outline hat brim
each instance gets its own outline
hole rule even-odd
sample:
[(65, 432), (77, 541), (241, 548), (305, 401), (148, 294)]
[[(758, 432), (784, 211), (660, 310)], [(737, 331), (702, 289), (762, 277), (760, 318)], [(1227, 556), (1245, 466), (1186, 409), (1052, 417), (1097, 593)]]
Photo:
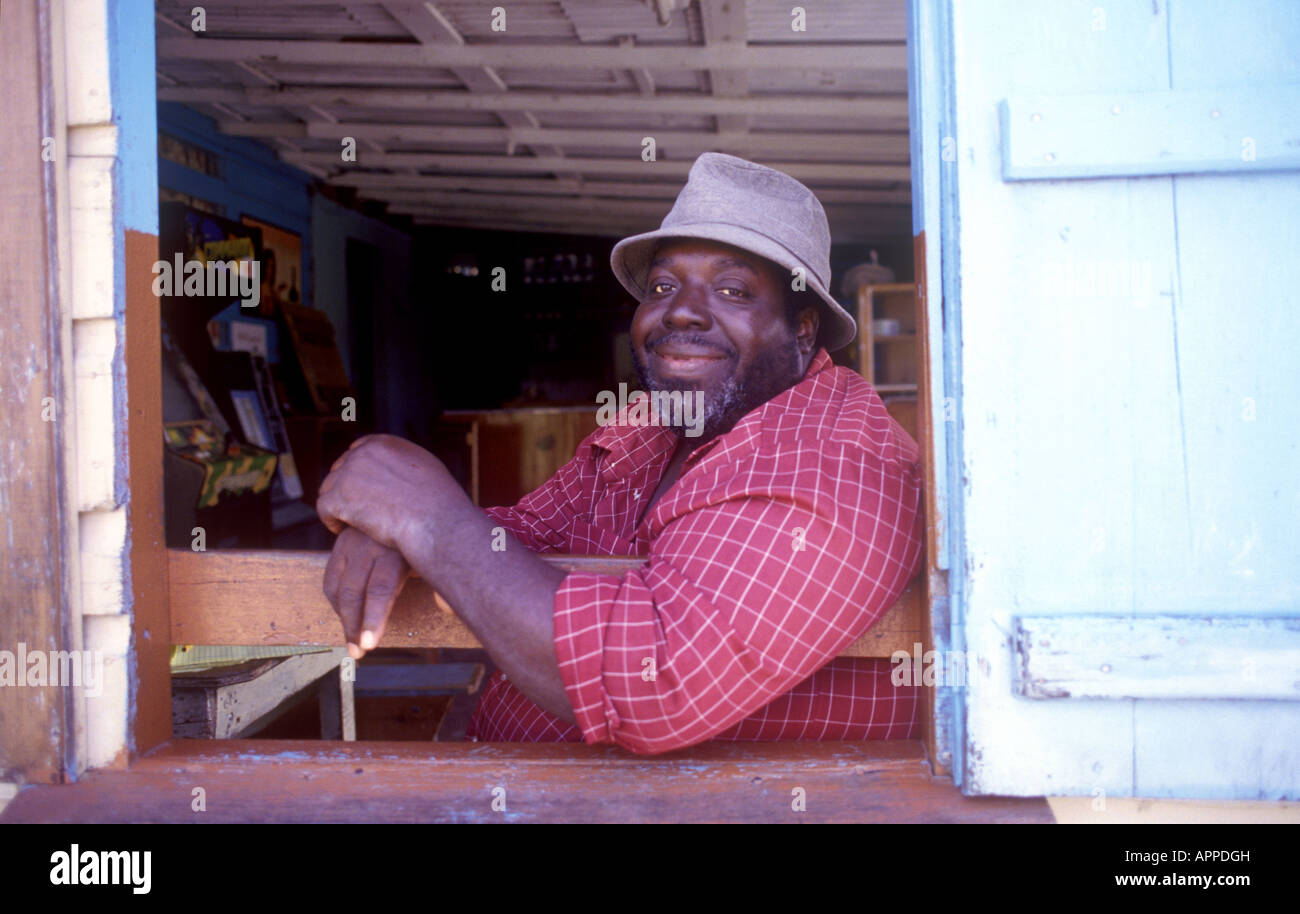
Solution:
[(823, 306), (817, 344), (830, 351), (838, 350), (852, 342), (858, 332), (855, 320), (834, 298), (810, 268), (795, 257), (784, 247), (761, 233), (739, 226), (717, 223), (700, 223), (674, 226), (628, 237), (618, 242), (611, 251), (611, 268), (622, 286), (639, 301), (646, 295), (644, 284), (655, 248), (665, 239), (683, 237), (710, 240), (728, 244), (760, 256), (790, 270), (802, 269), (809, 290), (817, 294)]

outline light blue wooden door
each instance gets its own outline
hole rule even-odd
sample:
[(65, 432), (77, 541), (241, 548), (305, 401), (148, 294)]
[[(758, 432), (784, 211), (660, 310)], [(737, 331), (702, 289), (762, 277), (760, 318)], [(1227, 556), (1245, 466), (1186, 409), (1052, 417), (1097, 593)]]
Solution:
[(941, 230), (947, 340), (932, 362), (953, 401), (947, 426), (936, 394), (933, 412), (944, 429), (951, 626), (949, 649), (961, 653), (966, 682), (947, 685), (953, 765), (965, 792), (974, 794), (1253, 798), (1300, 797), (1300, 3), (1293, 0), (956, 0), (950, 4), (921, 1), (950, 31), (947, 83), (934, 93), (948, 112), (953, 154), (944, 181), (925, 181), (949, 194), (922, 227)]

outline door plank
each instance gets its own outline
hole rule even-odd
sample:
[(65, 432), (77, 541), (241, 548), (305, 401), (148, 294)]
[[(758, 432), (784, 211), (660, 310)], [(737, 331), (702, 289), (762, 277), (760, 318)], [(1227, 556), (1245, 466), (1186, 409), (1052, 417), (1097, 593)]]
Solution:
[(1300, 700), (1300, 617), (1198, 617), (1178, 615), (1120, 616), (1069, 615), (1063, 616), (1013, 617), (1013, 632), (1019, 661), (1012, 689), (1028, 699), (1212, 699)]

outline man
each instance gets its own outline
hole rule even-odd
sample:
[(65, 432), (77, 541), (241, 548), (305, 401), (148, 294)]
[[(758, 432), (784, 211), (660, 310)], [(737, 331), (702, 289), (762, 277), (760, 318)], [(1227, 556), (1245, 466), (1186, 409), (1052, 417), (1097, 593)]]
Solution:
[[(391, 435), (363, 438), (338, 462), (320, 490), (319, 516), (339, 536), (325, 574), (325, 591), (342, 619), (353, 657), (376, 646), (392, 602), (412, 569), (444, 595), (501, 668), (485, 689), (467, 735), (482, 740), (612, 742), (639, 753), (659, 753), (709, 740), (916, 738), (919, 697), (916, 687), (894, 687), (886, 660), (835, 659), (896, 600), (920, 564), (923, 519), (916, 443), (892, 420), (871, 386), (826, 355), (855, 337), (855, 322), (828, 292), (830, 236), (824, 211), (811, 191), (785, 174), (730, 156), (707, 152), (695, 162), (681, 194), (659, 230), (621, 240), (610, 255), (614, 273), (640, 303), (630, 328), (634, 360), (644, 390), (702, 392), (705, 412), (701, 429), (617, 422), (594, 432), (548, 483), (510, 508), (476, 509), (435, 456)], [(646, 566), (621, 576), (556, 571), (536, 556), (541, 552), (649, 556)], [(514, 538), (503, 552), (491, 548), (501, 526)]]

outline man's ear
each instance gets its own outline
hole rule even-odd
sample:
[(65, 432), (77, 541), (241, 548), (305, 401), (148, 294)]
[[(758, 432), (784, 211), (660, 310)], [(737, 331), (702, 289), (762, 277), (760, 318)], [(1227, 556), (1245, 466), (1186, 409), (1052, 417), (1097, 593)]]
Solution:
[(808, 356), (816, 350), (816, 340), (820, 322), (820, 315), (818, 309), (814, 307), (809, 307), (800, 313), (796, 327), (796, 340), (798, 344), (800, 353)]

